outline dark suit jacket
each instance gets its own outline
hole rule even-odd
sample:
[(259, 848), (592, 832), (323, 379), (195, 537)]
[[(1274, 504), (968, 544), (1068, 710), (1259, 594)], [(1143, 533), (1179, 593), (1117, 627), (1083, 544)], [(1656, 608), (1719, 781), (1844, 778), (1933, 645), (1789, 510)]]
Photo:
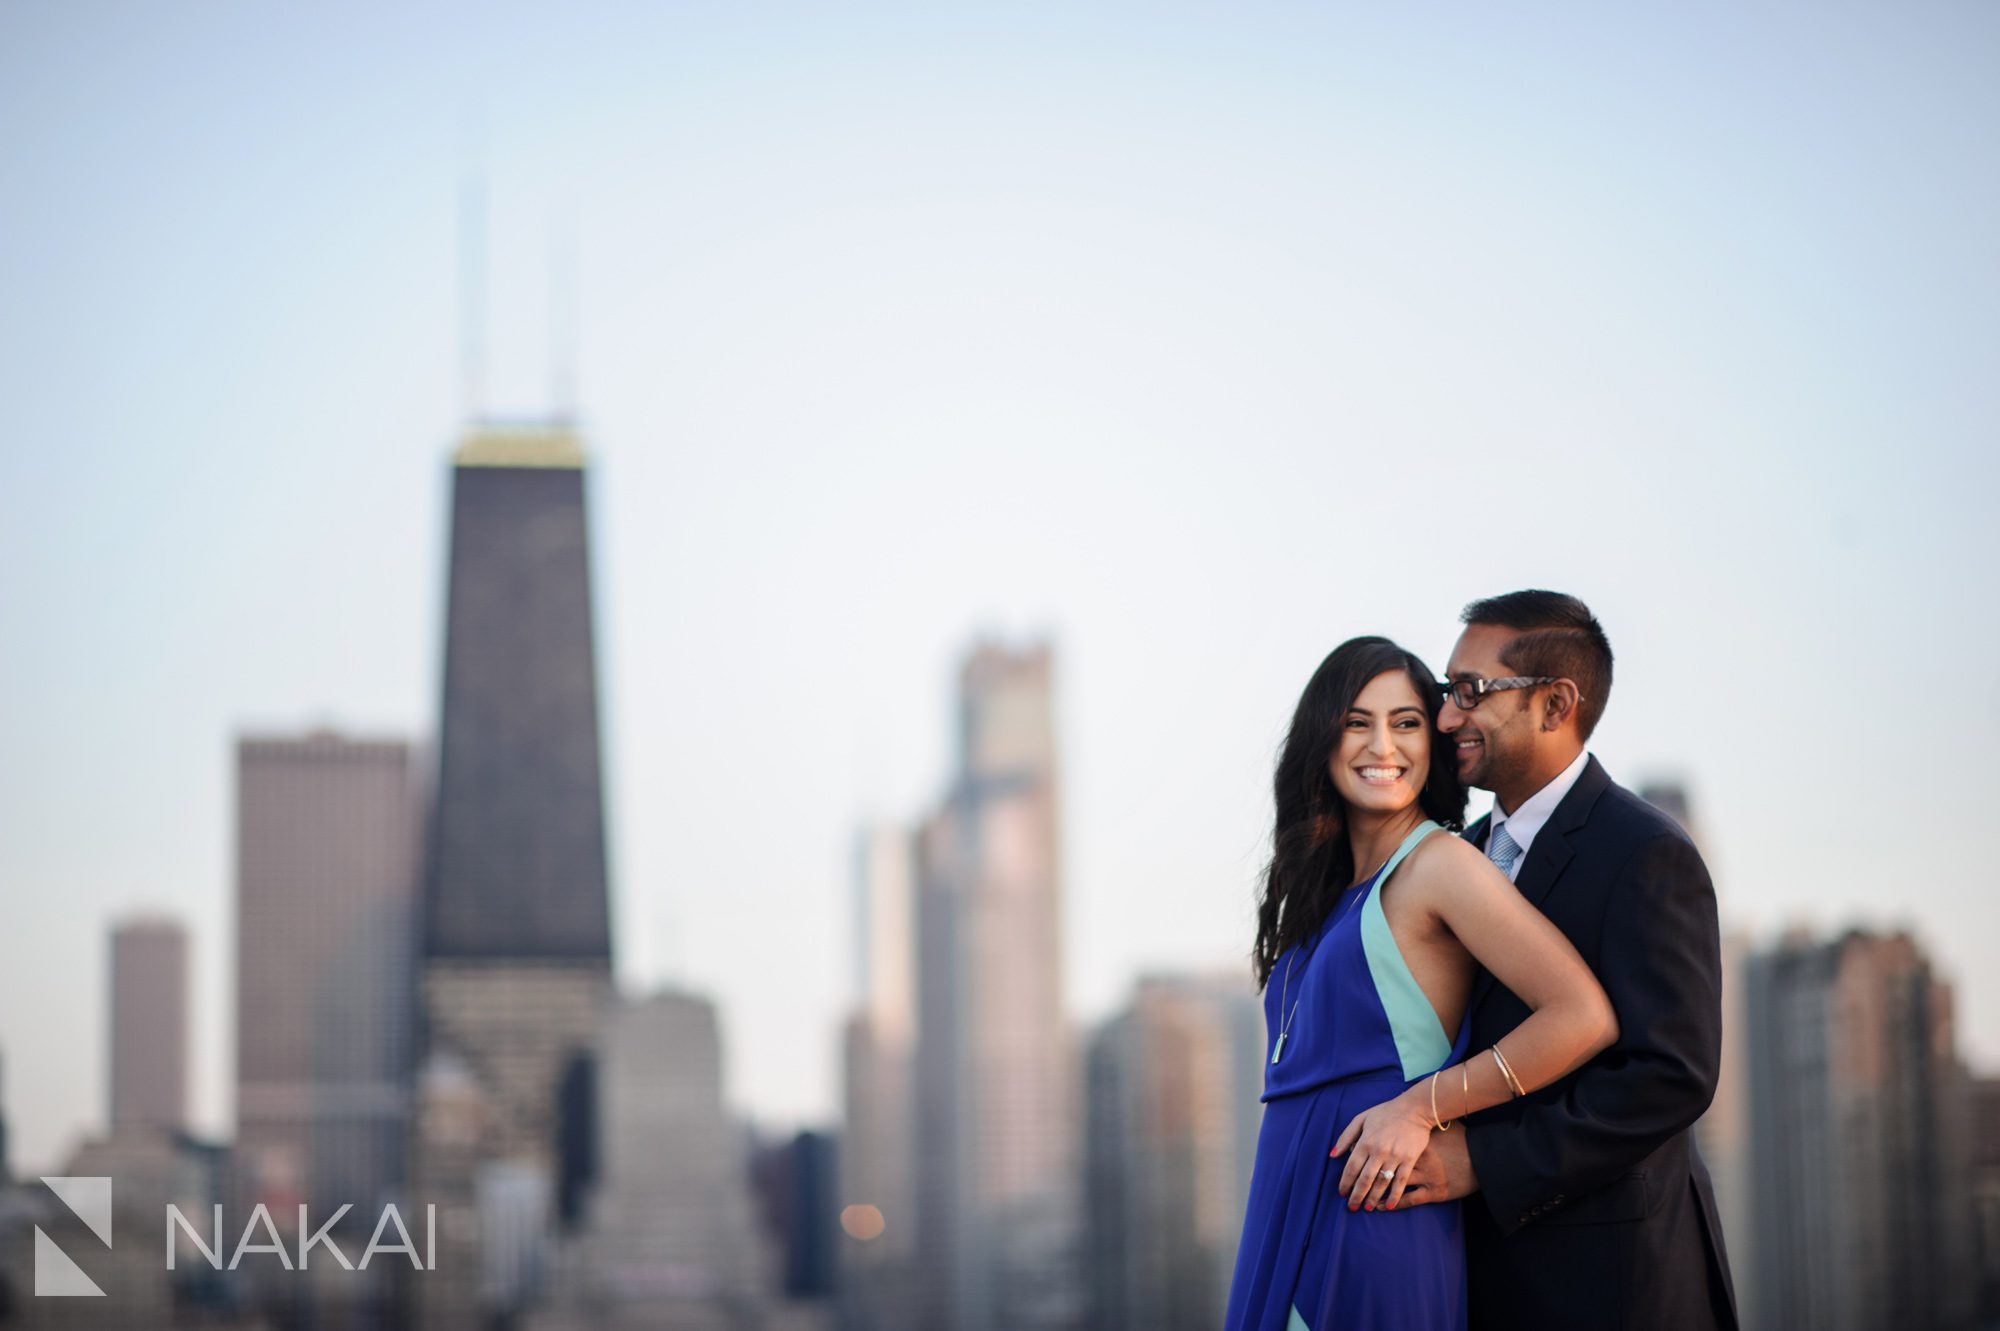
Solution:
[[(1466, 1141), (1481, 1190), (1464, 1207), (1472, 1331), (1518, 1328), (1657, 1328), (1662, 1331), (1737, 1327), (1734, 1299), (1712, 1188), (1690, 1129), (1715, 1094), (1721, 1044), (1719, 936), (1714, 892), (1703, 861), (1678, 824), (1611, 780), (1594, 756), (1536, 837), (1518, 873), (1517, 887), (1568, 937), (1609, 994), (1621, 1028), (1616, 1044), (1567, 1077), (1526, 1097), (1472, 1117)], [(1475, 1058), (1530, 1015), (1525, 1005), (1484, 972), (1476, 979), (1470, 1007)], [(1483, 846), (1488, 820), (1480, 820), (1466, 835)]]

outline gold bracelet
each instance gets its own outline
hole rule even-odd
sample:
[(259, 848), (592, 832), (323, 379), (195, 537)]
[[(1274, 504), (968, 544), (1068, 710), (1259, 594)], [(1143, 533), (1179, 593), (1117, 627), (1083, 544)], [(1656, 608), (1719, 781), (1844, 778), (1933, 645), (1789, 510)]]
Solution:
[(1462, 1116), (1468, 1116), (1471, 1111), (1469, 1092), (1469, 1074), (1468, 1070), (1470, 1058), (1461, 1062)]
[(1519, 1098), (1525, 1095), (1525, 1090), (1509, 1065), (1497, 1042), (1490, 1050), (1513, 1096)]
[(1517, 1098), (1525, 1095), (1524, 1088), (1511, 1067), (1497, 1041), (1491, 1049), (1496, 1062), (1500, 1068), (1512, 1094)]
[(1438, 1115), (1436, 1097), (1437, 1080), (1443, 1069), (1441, 1068), (1434, 1072), (1431, 1090), (1431, 1099), (1434, 1123), (1434, 1130), (1445, 1132), (1451, 1131), (1452, 1123), (1441, 1119)]

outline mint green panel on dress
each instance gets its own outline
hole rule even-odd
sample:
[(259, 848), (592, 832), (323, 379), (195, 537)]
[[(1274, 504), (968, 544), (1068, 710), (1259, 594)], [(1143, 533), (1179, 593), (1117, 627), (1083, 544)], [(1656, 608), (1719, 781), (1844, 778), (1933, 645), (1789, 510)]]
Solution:
[(1295, 1304), (1290, 1308), (1290, 1314), (1287, 1322), (1286, 1331), (1311, 1331)]
[(1389, 861), (1362, 906), (1360, 933), (1372, 980), (1389, 1021), (1405, 1081), (1412, 1081), (1437, 1071), (1449, 1057), (1452, 1045), (1430, 1002), (1415, 979), (1395, 941), (1380, 902), (1382, 888), (1401, 859), (1438, 825), (1428, 822), (1412, 833)]

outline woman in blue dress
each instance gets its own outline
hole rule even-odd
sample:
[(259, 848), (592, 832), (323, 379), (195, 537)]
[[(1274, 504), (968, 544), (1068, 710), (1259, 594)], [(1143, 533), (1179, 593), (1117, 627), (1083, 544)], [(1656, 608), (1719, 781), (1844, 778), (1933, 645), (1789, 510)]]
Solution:
[[(1433, 1132), (1450, 1131), (1456, 1119), (1555, 1081), (1613, 1042), (1617, 1022), (1604, 992), (1570, 945), (1476, 848), (1445, 831), (1462, 821), (1466, 794), (1435, 724), (1441, 689), (1422, 661), (1385, 638), (1345, 642), (1323, 661), (1300, 699), (1275, 775), (1276, 823), (1253, 955), (1268, 1027), (1265, 1109), (1227, 1315), (1227, 1331), (1462, 1331), (1466, 1321), (1465, 1268), (1456, 1202), (1398, 1208), (1407, 1174)], [(1479, 965), (1531, 1007), (1532, 1015), (1491, 1049), (1467, 1050), (1466, 1008)]]

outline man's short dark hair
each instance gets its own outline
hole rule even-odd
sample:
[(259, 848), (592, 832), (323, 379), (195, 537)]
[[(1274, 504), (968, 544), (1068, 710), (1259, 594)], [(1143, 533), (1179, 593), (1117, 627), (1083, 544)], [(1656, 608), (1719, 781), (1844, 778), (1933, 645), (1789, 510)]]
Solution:
[(1523, 675), (1567, 678), (1575, 682), (1580, 695), (1577, 714), (1580, 738), (1588, 742), (1609, 698), (1613, 673), (1613, 654), (1605, 632), (1585, 604), (1573, 596), (1546, 590), (1523, 590), (1473, 602), (1465, 607), (1460, 620), (1466, 625), (1493, 625), (1516, 630), (1517, 635), (1500, 654), (1505, 666)]

